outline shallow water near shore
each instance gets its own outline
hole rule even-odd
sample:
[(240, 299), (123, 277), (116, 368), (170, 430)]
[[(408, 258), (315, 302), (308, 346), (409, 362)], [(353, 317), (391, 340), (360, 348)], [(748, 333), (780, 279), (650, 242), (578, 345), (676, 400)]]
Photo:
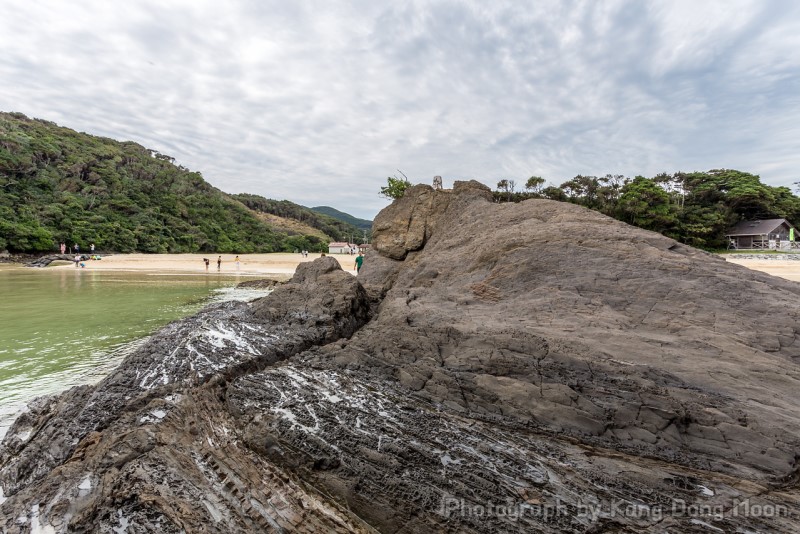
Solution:
[(0, 264), (0, 294), (2, 298), (0, 309), (0, 438), (27, 402), (40, 395), (56, 393), (76, 385), (96, 382), (105, 376), (157, 329), (171, 321), (190, 315), (211, 301), (246, 300), (263, 296), (267, 292), (232, 289), (241, 278), (213, 273), (204, 276), (139, 272), (111, 272), (63, 269), (35, 269)]

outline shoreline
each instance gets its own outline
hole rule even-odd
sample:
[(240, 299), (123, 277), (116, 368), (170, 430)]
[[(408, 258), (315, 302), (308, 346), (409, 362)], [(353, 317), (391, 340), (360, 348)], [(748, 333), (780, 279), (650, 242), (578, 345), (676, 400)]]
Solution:
[[(135, 253), (103, 256), (101, 260), (88, 260), (83, 262), (85, 267), (76, 269), (73, 264), (60, 262), (46, 267), (36, 268), (51, 271), (102, 272), (130, 272), (147, 273), (153, 276), (206, 276), (219, 275), (227, 277), (244, 277), (248, 278), (269, 277), (284, 281), (290, 279), (299, 264), (309, 262), (321, 257), (320, 253), (309, 254), (307, 258), (298, 253), (241, 254), (238, 271), (234, 262), (235, 255), (222, 255), (222, 263), (220, 271), (216, 267), (216, 258), (220, 254), (151, 254)], [(800, 282), (800, 261), (782, 257), (729, 254), (716, 254), (728, 262), (796, 282)], [(355, 275), (354, 264), (355, 256), (340, 254), (325, 254), (338, 261), (344, 271)], [(0, 269), (29, 268), (23, 263), (2, 262)], [(202, 260), (207, 257), (211, 262), (207, 271)]]
[[(100, 260), (85, 260), (83, 268), (77, 268), (71, 263), (58, 262), (59, 264), (40, 268), (46, 270), (59, 271), (63, 270), (84, 271), (145, 272), (167, 276), (172, 275), (210, 275), (243, 276), (251, 277), (268, 275), (286, 277), (292, 276), (299, 264), (309, 262), (321, 257), (320, 253), (310, 254), (306, 258), (297, 253), (240, 254), (240, 265), (237, 267), (234, 261), (236, 255), (204, 254), (118, 254), (102, 256)], [(339, 254), (325, 254), (338, 260), (344, 272), (355, 273), (354, 267), (355, 256)], [(5, 263), (4, 266), (24, 267), (24, 263)], [(218, 256), (222, 256), (221, 269), (217, 269), (216, 261)], [(211, 263), (206, 271), (203, 261), (207, 257)]]
[[(234, 261), (235, 255), (221, 255), (223, 260), (220, 271), (216, 267), (216, 258), (220, 254), (150, 254), (137, 253), (102, 256), (101, 260), (84, 260), (85, 267), (76, 269), (72, 263), (53, 265), (41, 268), (48, 271), (127, 272), (145, 272), (154, 276), (203, 276), (220, 275), (228, 277), (271, 277), (285, 281), (293, 275), (298, 265), (309, 262), (321, 257), (320, 253), (309, 254), (305, 259), (300, 253), (241, 254), (238, 271)], [(800, 282), (800, 261), (790, 261), (784, 258), (728, 254), (716, 254), (728, 262), (796, 282)], [(338, 261), (344, 271), (355, 275), (354, 264), (355, 256), (340, 254), (325, 254)], [(27, 267), (23, 263), (3, 262), (0, 268), (18, 268)], [(203, 258), (207, 258), (211, 261), (208, 270), (205, 269)]]

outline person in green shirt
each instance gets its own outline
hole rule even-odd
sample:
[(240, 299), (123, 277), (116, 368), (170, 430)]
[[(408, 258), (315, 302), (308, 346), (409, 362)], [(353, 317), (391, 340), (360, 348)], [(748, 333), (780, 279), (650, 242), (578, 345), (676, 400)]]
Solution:
[(359, 252), (359, 255), (355, 258), (355, 262), (354, 269), (358, 271), (359, 273), (363, 263), (363, 257)]

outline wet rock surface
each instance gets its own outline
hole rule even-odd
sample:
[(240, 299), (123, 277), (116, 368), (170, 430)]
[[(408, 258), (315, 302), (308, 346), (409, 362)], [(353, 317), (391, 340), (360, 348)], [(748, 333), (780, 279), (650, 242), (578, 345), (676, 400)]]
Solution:
[(237, 289), (271, 289), (286, 282), (287, 280), (280, 279), (274, 278), (267, 278), (265, 279), (261, 279), (249, 280), (238, 283), (236, 286)]
[[(25, 265), (29, 267), (41, 268), (49, 266), (52, 262), (59, 261), (74, 262), (75, 254), (52, 254), (48, 255), (42, 256), (26, 261)], [(90, 255), (79, 255), (81, 261), (85, 261), (89, 259)]]
[(800, 285), (746, 269), (576, 206), (540, 200), (494, 205), (484, 186), (469, 181), (444, 192), (417, 185), (375, 219), (374, 244), (357, 279), (342, 271), (331, 257), (300, 265), (292, 280), (258, 302), (217, 305), (162, 330), (102, 383), (35, 401), (8, 432), (0, 453), (0, 526), (10, 533), (47, 527), (57, 532), (242, 532), (265, 531), (348, 532), (794, 532), (800, 524), (797, 457), (800, 429), (797, 321), (800, 314)]

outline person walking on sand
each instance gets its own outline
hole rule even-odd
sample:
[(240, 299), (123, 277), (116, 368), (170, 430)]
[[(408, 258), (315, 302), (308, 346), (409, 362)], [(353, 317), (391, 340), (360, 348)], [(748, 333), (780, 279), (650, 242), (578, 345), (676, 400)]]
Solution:
[(219, 272), (221, 269), (221, 262), (222, 264), (221, 256), (218, 256), (217, 263), (217, 268)]
[(359, 273), (363, 263), (363, 256), (359, 253), (357, 257), (355, 259), (354, 270), (358, 271), (356, 272)]
[(240, 259), (238, 255), (235, 258), (236, 270), (239, 271), (240, 269)]
[(206, 272), (208, 272), (210, 263), (210, 260), (207, 258), (203, 258), (204, 264), (205, 264), (205, 268)]
[(75, 264), (75, 267), (78, 268), (80, 263), (81, 257), (80, 255), (76, 254), (73, 260)]

